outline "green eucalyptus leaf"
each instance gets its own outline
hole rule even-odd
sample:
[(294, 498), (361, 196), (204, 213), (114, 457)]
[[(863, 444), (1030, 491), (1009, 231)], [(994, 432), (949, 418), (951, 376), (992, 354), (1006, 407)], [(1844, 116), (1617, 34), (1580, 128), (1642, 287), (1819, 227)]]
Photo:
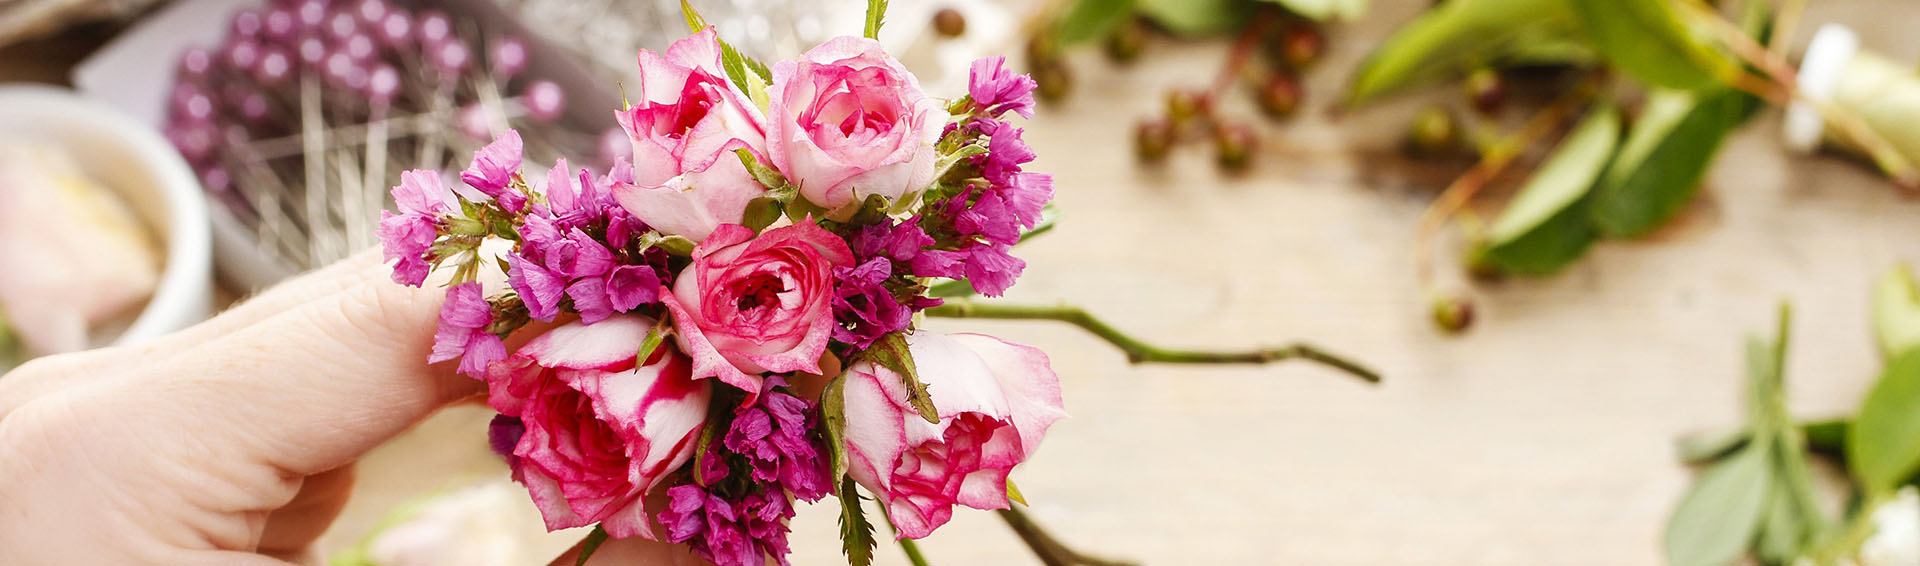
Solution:
[(1056, 28), (1057, 39), (1063, 46), (1079, 44), (1106, 37), (1133, 13), (1134, 0), (1077, 0), (1058, 21)]
[(1509, 273), (1528, 275), (1545, 275), (1559, 270), (1579, 257), (1595, 239), (1596, 234), (1587, 217), (1586, 196), (1612, 156), (1619, 135), (1620, 115), (1612, 104), (1602, 104), (1594, 109), (1554, 150), (1486, 231), (1483, 244), (1474, 255), (1476, 264)]
[[(1420, 14), (1377, 47), (1354, 74), (1344, 103), (1352, 107), (1407, 88), (1457, 77), (1511, 55), (1527, 59), (1572, 59), (1565, 44), (1579, 41), (1580, 32), (1568, 2), (1579, 0), (1450, 0)], [(1538, 51), (1560, 51), (1552, 56)]]
[(841, 480), (839, 495), (842, 509), (839, 521), (840, 532), (843, 543), (843, 551), (848, 558), (850, 566), (869, 566), (873, 561), (873, 552), (878, 543), (873, 535), (873, 526), (865, 516), (860, 496), (851, 476)]
[(1250, 19), (1254, 5), (1250, 0), (1137, 0), (1137, 8), (1140, 13), (1154, 21), (1169, 32), (1179, 36), (1196, 37), (1220, 35), (1239, 29)]
[(1368, 6), (1368, 0), (1265, 0), (1282, 5), (1295, 14), (1317, 21), (1341, 20), (1348, 21), (1357, 20), (1365, 14)]
[(1858, 412), (1848, 438), (1849, 468), (1869, 498), (1889, 495), (1920, 468), (1920, 349), (1908, 349), (1890, 362), (1878, 380), (1868, 392)]
[(1601, 53), (1616, 67), (1651, 85), (1684, 90), (1699, 90), (1724, 86), (1726, 80), (1739, 70), (1728, 55), (1699, 40), (1676, 11), (1675, 2), (1689, 0), (1571, 0), (1580, 23)]
[(1702, 93), (1659, 88), (1650, 94), (1641, 116), (1635, 121), (1617, 156), (1595, 190), (1593, 206), (1594, 223), (1608, 237), (1634, 237), (1648, 233), (1677, 214), (1693, 198), (1721, 143), (1744, 118), (1744, 95), (1730, 90)]
[(1748, 548), (1762, 522), (1768, 501), (1773, 492), (1769, 450), (1763, 445), (1754, 445), (1743, 449), (1709, 468), (1697, 478), (1668, 520), (1664, 536), (1664, 548), (1668, 564), (1675, 566), (1726, 566), (1738, 560)]
[(1878, 279), (1875, 285), (1873, 305), (1873, 319), (1877, 342), (1884, 357), (1892, 358), (1920, 344), (1920, 289), (1908, 268), (1899, 264)]

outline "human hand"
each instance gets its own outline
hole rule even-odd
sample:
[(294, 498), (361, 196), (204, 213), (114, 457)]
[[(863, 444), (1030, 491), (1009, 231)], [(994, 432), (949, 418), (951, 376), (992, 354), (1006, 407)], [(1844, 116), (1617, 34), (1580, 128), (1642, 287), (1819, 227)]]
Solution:
[[(148, 343), (35, 359), (0, 378), (0, 564), (278, 564), (319, 562), (312, 546), (342, 510), (351, 492), (355, 460), (450, 403), (484, 393), (484, 383), (455, 374), (449, 365), (425, 366), (442, 292), (392, 285), (376, 254), (362, 255), (281, 285), (209, 321)], [(683, 547), (635, 540), (610, 542), (592, 563), (661, 564), (695, 563)], [(555, 563), (573, 564), (570, 553)]]

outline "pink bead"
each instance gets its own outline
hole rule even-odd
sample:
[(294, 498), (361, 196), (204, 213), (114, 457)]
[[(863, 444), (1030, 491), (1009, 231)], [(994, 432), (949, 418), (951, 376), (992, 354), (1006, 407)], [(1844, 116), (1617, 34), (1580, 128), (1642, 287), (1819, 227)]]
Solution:
[(199, 123), (212, 121), (215, 116), (214, 102), (211, 96), (200, 92), (195, 92), (178, 102), (173, 109), (176, 116), (186, 123)]
[(267, 38), (284, 42), (289, 41), (294, 37), (296, 28), (296, 18), (293, 12), (285, 8), (276, 7), (268, 11), (264, 19), (264, 26)]
[(392, 65), (382, 64), (369, 74), (367, 94), (375, 101), (381, 103), (391, 102), (398, 94), (400, 86), (400, 79), (398, 71)]
[(389, 45), (397, 48), (407, 45), (411, 42), (413, 31), (413, 22), (411, 16), (406, 12), (395, 10), (387, 15), (381, 23), (379, 30), (381, 39)]
[(436, 70), (441, 73), (443, 77), (451, 78), (457, 76), (466, 70), (470, 62), (471, 55), (466, 45), (459, 42), (446, 42), (441, 44), (434, 50), (432, 62)]
[(477, 105), (462, 108), (456, 112), (456, 124), (461, 132), (477, 140), (485, 140), (491, 138), (492, 134), (487, 114), (484, 109)]
[(286, 51), (276, 47), (269, 48), (261, 55), (259, 63), (254, 70), (255, 79), (264, 85), (277, 85), (285, 81), (292, 73), (292, 61)]
[(521, 97), (529, 117), (536, 121), (542, 122), (551, 121), (563, 112), (565, 104), (565, 98), (563, 90), (557, 84), (550, 81), (542, 80), (531, 83)]
[(264, 25), (263, 18), (259, 12), (252, 10), (244, 10), (235, 14), (230, 22), (229, 32), (232, 37), (253, 38), (260, 36)]
[(182, 54), (177, 72), (178, 77), (186, 79), (196, 79), (206, 76), (212, 66), (212, 56), (206, 49), (197, 47), (189, 48)]
[(452, 39), (452, 30), (451, 23), (447, 16), (443, 13), (435, 11), (425, 13), (418, 22), (418, 38), (423, 45), (430, 46), (440, 45)]
[(327, 51), (325, 42), (315, 37), (309, 37), (301, 40), (298, 49), (298, 57), (303, 64), (310, 66), (317, 66), (327, 57)]
[(259, 59), (261, 54), (260, 47), (255, 41), (248, 39), (242, 39), (228, 45), (226, 51), (226, 61), (230, 69), (243, 72), (252, 69)]
[(359, 33), (359, 21), (354, 14), (347, 12), (338, 12), (331, 15), (327, 24), (327, 32), (332, 40), (338, 42), (345, 41)]
[(632, 159), (632, 142), (622, 129), (618, 127), (613, 127), (603, 132), (599, 139), (599, 152), (603, 161), (607, 163), (613, 163)]
[(240, 112), (243, 118), (250, 122), (257, 123), (263, 122), (268, 116), (270, 109), (267, 98), (261, 94), (256, 92), (245, 95), (240, 104)]
[(327, 2), (320, 0), (302, 0), (296, 6), (295, 11), (296, 21), (301, 29), (312, 30), (320, 29), (325, 22), (327, 15)]
[(346, 40), (343, 46), (343, 50), (357, 61), (366, 61), (372, 59), (376, 52), (376, 47), (373, 39), (365, 35), (356, 34)]
[(214, 195), (223, 196), (232, 190), (231, 178), (223, 167), (214, 166), (203, 169), (199, 175), (206, 191)]
[(362, 23), (372, 26), (381, 23), (391, 11), (387, 3), (382, 0), (363, 0), (357, 4), (356, 11)]
[(334, 52), (326, 57), (323, 68), (324, 76), (332, 83), (338, 85), (347, 85), (350, 78), (358, 66), (354, 60), (344, 52)]
[(492, 49), (491, 64), (497, 79), (503, 81), (519, 73), (527, 67), (528, 55), (525, 44), (518, 39), (509, 37), (496, 42)]

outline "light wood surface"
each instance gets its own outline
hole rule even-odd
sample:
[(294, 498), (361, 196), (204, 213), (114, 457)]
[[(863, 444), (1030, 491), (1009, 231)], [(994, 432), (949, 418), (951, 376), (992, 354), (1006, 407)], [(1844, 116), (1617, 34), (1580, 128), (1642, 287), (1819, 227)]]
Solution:
[[(1205, 146), (1183, 148), (1159, 171), (1135, 166), (1129, 142), (1133, 120), (1157, 111), (1166, 87), (1210, 81), (1225, 46), (1156, 44), (1139, 67), (1115, 69), (1090, 50), (1074, 57), (1079, 89), (1069, 103), (1045, 107), (1026, 134), (1042, 156), (1034, 168), (1055, 173), (1064, 220), (1056, 231), (1021, 248), (1030, 267), (1010, 298), (1031, 302), (1070, 299), (1145, 337), (1170, 344), (1223, 347), (1307, 339), (1374, 364), (1388, 381), (1374, 388), (1308, 364), (1257, 368), (1131, 367), (1118, 352), (1068, 326), (1042, 322), (936, 321), (935, 329), (984, 331), (1047, 349), (1063, 381), (1071, 417), (1055, 427), (1038, 455), (1014, 474), (1039, 520), (1082, 549), (1158, 564), (1463, 565), (1656, 565), (1662, 522), (1689, 479), (1670, 448), (1676, 436), (1738, 423), (1743, 336), (1771, 328), (1776, 302), (1790, 299), (1797, 310), (1787, 378), (1795, 414), (1818, 417), (1848, 411), (1880, 365), (1869, 330), (1867, 289), (1872, 278), (1896, 262), (1920, 257), (1920, 207), (1859, 166), (1831, 159), (1786, 158), (1770, 112), (1730, 140), (1713, 168), (1701, 199), (1678, 224), (1645, 241), (1604, 243), (1562, 276), (1480, 286), (1480, 320), (1469, 334), (1449, 339), (1432, 330), (1412, 270), (1412, 226), (1432, 192), (1449, 180), (1429, 166), (1410, 166), (1391, 149), (1422, 98), (1404, 99), (1333, 120), (1321, 111), (1363, 52), (1427, 2), (1379, 1), (1368, 21), (1332, 31), (1332, 55), (1309, 75), (1310, 112), (1282, 127), (1266, 125), (1256, 173), (1240, 179), (1219, 175)], [(350, 544), (392, 503), (458, 479), (504, 474), (484, 445), (485, 410), (470, 407), (446, 414), (367, 459), (354, 504), (327, 542)], [(993, 514), (963, 511), (921, 546), (936, 565), (1035, 563)], [(1867, 46), (1910, 59), (1920, 43), (1908, 30), (1916, 5), (1895, 1), (1814, 2), (1799, 35), (1830, 19), (1862, 26)], [(832, 564), (840, 561), (831, 505), (815, 505), (794, 521), (794, 564)], [(537, 539), (557, 551), (580, 534), (562, 533)], [(904, 564), (897, 550), (885, 548), (880, 563)], [(1237, 98), (1229, 111), (1258, 120)]]

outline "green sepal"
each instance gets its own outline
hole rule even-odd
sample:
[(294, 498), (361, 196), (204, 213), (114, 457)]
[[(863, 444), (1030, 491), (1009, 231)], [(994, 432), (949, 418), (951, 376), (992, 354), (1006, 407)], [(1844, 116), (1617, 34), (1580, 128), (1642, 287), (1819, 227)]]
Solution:
[(920, 381), (914, 361), (906, 340), (906, 331), (896, 331), (884, 335), (860, 354), (863, 358), (897, 373), (907, 388), (908, 402), (923, 419), (930, 423), (939, 424), (938, 411), (932, 401), (926, 385)]
[(843, 551), (848, 558), (850, 566), (870, 566), (873, 560), (873, 552), (878, 543), (873, 534), (873, 525), (865, 516), (856, 485), (851, 477), (841, 479), (839, 494), (842, 512), (839, 519), (840, 533), (843, 543)]

